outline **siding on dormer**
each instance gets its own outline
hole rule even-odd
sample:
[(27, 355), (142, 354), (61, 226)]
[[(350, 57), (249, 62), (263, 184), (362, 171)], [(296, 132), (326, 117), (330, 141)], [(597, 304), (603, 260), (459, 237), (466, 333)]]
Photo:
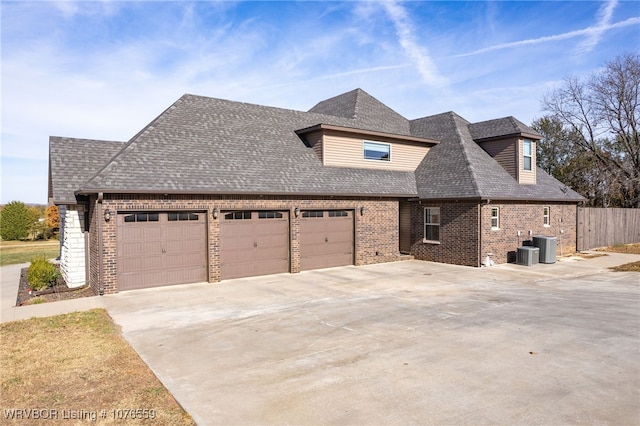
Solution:
[(523, 147), (524, 143), (524, 139), (518, 139), (518, 177), (517, 179), (519, 184), (525, 184), (536, 185), (536, 171), (537, 167), (536, 148), (536, 141), (532, 140), (532, 170), (524, 170)]
[(518, 139), (513, 138), (508, 139), (494, 140), (480, 143), (479, 145), (505, 169), (514, 179), (518, 180), (518, 157), (516, 148)]
[[(357, 137), (351, 134), (333, 131), (324, 132), (322, 153), (323, 165), (328, 166), (362, 168), (391, 170), (414, 171), (430, 149), (426, 144), (418, 142), (402, 141), (377, 137)], [(365, 160), (363, 156), (363, 141), (391, 144), (391, 161), (385, 161)]]
[(308, 145), (312, 148), (314, 152), (321, 161), (323, 161), (323, 150), (322, 135), (322, 131), (315, 131), (317, 132), (312, 132), (305, 135), (305, 139)]

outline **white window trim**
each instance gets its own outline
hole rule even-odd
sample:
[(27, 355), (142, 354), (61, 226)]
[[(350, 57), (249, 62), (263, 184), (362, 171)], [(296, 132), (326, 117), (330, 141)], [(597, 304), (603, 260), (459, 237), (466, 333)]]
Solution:
[[(363, 140), (362, 145), (362, 157), (364, 161), (380, 162), (385, 163), (391, 163), (392, 161), (392, 146), (390, 143), (368, 140)], [(372, 159), (366, 158), (365, 153), (365, 145), (368, 144), (386, 145), (389, 149), (389, 159), (387, 160)]]
[[(533, 141), (524, 138), (523, 143), (523, 170), (528, 172), (529, 171), (533, 171)], [(525, 162), (526, 157), (530, 159), (530, 169), (526, 169)], [(525, 151), (525, 146), (528, 142), (530, 146), (530, 154), (526, 154)]]
[(436, 210), (439, 218), (441, 213), (440, 207), (430, 207), (428, 206), (423, 208), (423, 234), (424, 232), (423, 239), (423, 243), (432, 244), (436, 245), (441, 244), (440, 240), (428, 240), (426, 237), (426, 226), (429, 225), (433, 226), (438, 225), (438, 236), (440, 230), (441, 220), (437, 223), (427, 223), (426, 218), (427, 218), (426, 211), (428, 209), (432, 210)]
[[(550, 206), (544, 206), (543, 209), (543, 226), (546, 227), (551, 227), (550, 214)], [(546, 214), (544, 213), (545, 211), (546, 209)]]
[[(500, 208), (498, 207), (491, 207), (490, 216), (491, 230), (500, 230)], [(493, 227), (493, 219), (495, 218), (497, 222), (497, 226)], [(497, 216), (493, 216), (493, 209), (497, 210)]]

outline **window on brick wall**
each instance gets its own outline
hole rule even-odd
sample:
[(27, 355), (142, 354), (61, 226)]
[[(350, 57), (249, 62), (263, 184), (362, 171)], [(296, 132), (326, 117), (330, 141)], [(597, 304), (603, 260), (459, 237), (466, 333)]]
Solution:
[(550, 207), (548, 206), (544, 206), (543, 209), (543, 223), (545, 227), (549, 227), (550, 225)]
[(432, 242), (439, 243), (440, 210), (440, 208), (436, 207), (425, 207), (424, 210), (424, 222), (425, 226), (424, 233), (424, 242)]
[(491, 210), (491, 229), (494, 230), (499, 230), (500, 219), (499, 216), (499, 208), (497, 207), (492, 207)]

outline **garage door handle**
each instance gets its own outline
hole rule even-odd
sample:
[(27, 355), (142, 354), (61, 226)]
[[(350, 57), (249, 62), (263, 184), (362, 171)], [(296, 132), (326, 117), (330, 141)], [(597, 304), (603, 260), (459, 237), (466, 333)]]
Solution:
[(254, 247), (257, 247), (257, 242), (254, 242)]
[(162, 253), (166, 253), (166, 249), (163, 248), (162, 251)]
[(325, 242), (328, 242), (328, 238), (326, 236), (325, 238)]

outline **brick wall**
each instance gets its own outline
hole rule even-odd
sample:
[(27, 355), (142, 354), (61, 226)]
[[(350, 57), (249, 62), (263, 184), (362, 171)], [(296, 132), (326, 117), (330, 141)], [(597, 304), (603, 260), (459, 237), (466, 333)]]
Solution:
[[(576, 204), (556, 204), (544, 203), (528, 204), (506, 203), (494, 203), (492, 204), (483, 204), (481, 208), (482, 234), (482, 240), (481, 257), (483, 262), (487, 253), (493, 253), (493, 259), (495, 263), (515, 262), (515, 253), (518, 247), (522, 246), (525, 241), (531, 240), (533, 235), (556, 236), (558, 245), (557, 250), (558, 255), (576, 252)], [(491, 230), (491, 207), (498, 207), (500, 220), (499, 230)], [(550, 209), (550, 221), (549, 226), (544, 226), (543, 217), (543, 207), (547, 205)], [(516, 235), (519, 230), (522, 236)]]
[[(115, 218), (116, 212), (135, 211), (167, 211), (174, 210), (203, 211), (207, 212), (207, 221), (209, 269), (209, 282), (220, 281), (219, 244), (220, 218), (214, 220), (211, 213), (215, 207), (218, 211), (231, 210), (288, 210), (290, 214), (290, 272), (295, 273), (300, 271), (300, 250), (299, 243), (300, 221), (293, 212), (296, 207), (301, 210), (310, 209), (342, 209), (354, 211), (355, 252), (354, 264), (361, 265), (399, 260), (398, 199), (320, 197), (298, 198), (300, 197), (250, 196), (171, 195), (160, 198), (153, 194), (105, 194), (102, 204), (102, 211), (108, 208), (112, 214), (112, 219), (108, 222), (98, 215), (98, 203), (94, 196), (91, 200), (90, 216), (91, 230), (90, 234), (91, 276), (91, 285), (97, 293), (100, 287), (100, 279), (98, 259), (98, 229), (101, 228), (102, 244), (102, 282), (105, 294), (117, 292), (117, 222)], [(364, 206), (364, 214), (359, 213)]]
[[(416, 259), (468, 266), (479, 266), (478, 248), (479, 244), (478, 221), (479, 208), (477, 203), (434, 203), (424, 202), (420, 204), (416, 203), (411, 206), (411, 238), (412, 244), (411, 253)], [(440, 243), (438, 244), (424, 242), (424, 207), (439, 207), (441, 216), (440, 225)]]

